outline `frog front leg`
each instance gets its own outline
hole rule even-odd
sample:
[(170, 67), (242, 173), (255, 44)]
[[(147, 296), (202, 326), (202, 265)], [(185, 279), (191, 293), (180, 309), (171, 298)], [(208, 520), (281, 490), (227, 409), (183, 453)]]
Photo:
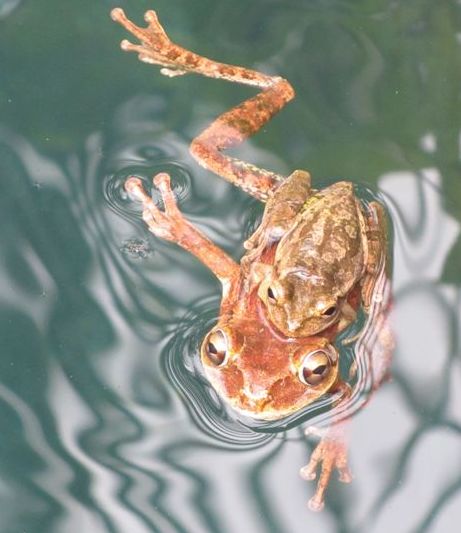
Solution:
[(153, 180), (154, 185), (159, 189), (164, 205), (163, 211), (157, 207), (151, 197), (147, 195), (143, 188), (141, 180), (135, 177), (128, 178), (125, 183), (125, 188), (131, 197), (143, 203), (143, 219), (152, 233), (158, 237), (175, 243), (194, 255), (213, 272), (222, 284), (225, 295), (234, 287), (239, 276), (240, 270), (239, 265), (223, 251), (213, 243), (199, 230), (186, 219), (178, 209), (175, 198), (170, 186), (170, 176), (164, 172), (155, 176)]
[(171, 77), (193, 72), (208, 77), (253, 86), (263, 91), (221, 115), (191, 143), (190, 150), (199, 164), (224, 178), (262, 201), (266, 201), (271, 193), (284, 178), (276, 173), (265, 170), (222, 153), (223, 151), (239, 144), (259, 130), (275, 114), (294, 97), (294, 90), (287, 80), (277, 76), (271, 76), (241, 67), (220, 63), (189, 51), (171, 42), (158, 20), (156, 13), (150, 10), (145, 13), (144, 18), (148, 24), (147, 28), (140, 28), (127, 19), (122, 9), (116, 8), (111, 11), (112, 19), (119, 23), (140, 40), (141, 44), (135, 45), (124, 39), (121, 44), (123, 50), (136, 52), (141, 61), (162, 66), (161, 73)]
[[(348, 464), (348, 450), (343, 423), (341, 423), (336, 426), (328, 430), (326, 435), (322, 437), (311, 456), (309, 463), (300, 470), (301, 477), (306, 480), (314, 480), (317, 475), (317, 470), (320, 465), (320, 473), (315, 494), (308, 502), (309, 508), (314, 511), (321, 511), (324, 506), (324, 498), (333, 470), (337, 468), (339, 475), (339, 481), (345, 483), (349, 483), (353, 480)], [(312, 433), (307, 429), (307, 434)]]
[[(306, 480), (314, 480), (317, 476), (317, 469), (320, 468), (320, 472), (315, 493), (308, 503), (310, 509), (314, 511), (321, 511), (324, 506), (324, 496), (334, 469), (337, 469), (339, 474), (339, 481), (349, 484), (352, 480), (352, 475), (348, 465), (348, 448), (346, 436), (346, 429), (347, 421), (343, 420), (333, 424), (327, 429), (325, 434), (320, 434), (321, 439), (313, 452), (307, 465), (301, 468), (300, 473), (301, 477)], [(340, 393), (340, 397), (335, 406), (336, 409), (348, 401), (351, 395), (351, 388), (346, 382), (339, 382), (336, 386), (334, 392)], [(305, 430), (305, 435), (318, 435), (319, 431), (315, 427), (310, 427)]]

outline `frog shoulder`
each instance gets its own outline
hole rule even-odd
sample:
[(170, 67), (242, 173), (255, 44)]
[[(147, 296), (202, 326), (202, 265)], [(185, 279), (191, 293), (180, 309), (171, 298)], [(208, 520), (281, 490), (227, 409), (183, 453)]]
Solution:
[(327, 187), (321, 191), (325, 194), (351, 195), (355, 196), (354, 187), (353, 183), (349, 181), (338, 181)]

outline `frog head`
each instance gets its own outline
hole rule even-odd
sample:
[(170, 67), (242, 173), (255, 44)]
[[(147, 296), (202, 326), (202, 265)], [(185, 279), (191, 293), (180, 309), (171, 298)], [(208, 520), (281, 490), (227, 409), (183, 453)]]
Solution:
[(326, 337), (291, 338), (278, 333), (267, 320), (261, 303), (255, 291), (250, 302), (245, 306), (239, 305), (237, 312), (221, 317), (217, 324), (204, 338), (201, 348), (201, 359), (207, 378), (221, 397), (235, 409), (245, 415), (260, 419), (271, 420), (282, 418), (307, 406), (326, 393), (333, 390), (339, 379), (338, 368), (338, 352)]

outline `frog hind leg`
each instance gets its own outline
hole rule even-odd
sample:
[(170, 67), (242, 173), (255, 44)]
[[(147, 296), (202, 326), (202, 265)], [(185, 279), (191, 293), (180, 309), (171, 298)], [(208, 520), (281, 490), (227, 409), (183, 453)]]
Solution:
[(372, 377), (373, 389), (375, 390), (390, 377), (390, 368), (395, 344), (390, 317), (392, 309), (392, 295), (389, 268), (387, 219), (384, 207), (379, 202), (371, 202), (370, 207), (370, 213), (368, 220), (367, 238), (368, 242), (368, 252), (367, 270), (362, 286), (362, 302), (367, 315), (367, 322), (363, 329), (363, 334), (357, 342), (356, 349), (359, 357), (367, 357)]
[(368, 313), (375, 291), (376, 280), (379, 276), (381, 271), (387, 269), (387, 225), (385, 209), (379, 202), (371, 202), (369, 206), (370, 213), (367, 218), (367, 230), (366, 234), (368, 246), (368, 255), (365, 268), (366, 268), (362, 284), (362, 301), (365, 311)]
[(275, 191), (266, 204), (261, 223), (251, 237), (244, 242), (244, 248), (251, 252), (246, 255), (247, 259), (254, 255), (259, 255), (263, 248), (281, 239), (286, 232), (292, 227), (294, 218), (301, 210), (311, 193), (311, 176), (307, 171), (301, 170), (295, 170), (292, 174), (285, 179)]
[(162, 66), (161, 73), (171, 77), (193, 72), (208, 77), (252, 86), (262, 89), (260, 93), (219, 116), (214, 122), (192, 141), (190, 148), (191, 153), (201, 166), (219, 175), (262, 201), (267, 201), (271, 193), (285, 177), (257, 167), (251, 164), (223, 154), (223, 150), (236, 146), (255, 133), (294, 97), (294, 90), (288, 81), (278, 76), (271, 76), (241, 67), (220, 63), (194, 53), (171, 42), (158, 20), (156, 13), (150, 10), (145, 13), (144, 18), (148, 24), (146, 28), (138, 27), (126, 17), (122, 9), (116, 8), (111, 11), (112, 19), (122, 25), (142, 43), (134, 44), (126, 40), (122, 41), (121, 46), (123, 50), (136, 52), (141, 61)]
[(368, 251), (365, 274), (361, 286), (361, 299), (364, 310), (367, 315), (367, 322), (363, 329), (355, 335), (342, 340), (342, 344), (346, 345), (356, 342), (356, 351), (361, 352), (368, 358), (370, 366), (373, 370), (372, 374), (373, 389), (377, 389), (383, 381), (389, 378), (389, 370), (392, 359), (394, 347), (394, 339), (389, 318), (392, 305), (391, 285), (389, 273), (386, 212), (383, 206), (377, 202), (371, 202), (369, 206), (369, 214), (366, 218)]

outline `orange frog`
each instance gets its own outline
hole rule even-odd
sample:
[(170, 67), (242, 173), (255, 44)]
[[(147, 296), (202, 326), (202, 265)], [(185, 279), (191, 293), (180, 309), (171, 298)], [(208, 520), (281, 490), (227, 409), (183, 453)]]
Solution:
[[(160, 65), (162, 74), (173, 77), (192, 72), (215, 78), (258, 87), (262, 92), (220, 116), (191, 143), (191, 153), (201, 164), (267, 204), (260, 226), (245, 244), (247, 252), (238, 264), (181, 215), (177, 206), (168, 175), (163, 172), (154, 177), (154, 184), (161, 193), (164, 209), (160, 210), (146, 193), (139, 178), (129, 177), (124, 186), (131, 196), (143, 203), (143, 218), (151, 232), (158, 237), (174, 242), (194, 255), (213, 272), (222, 283), (223, 293), (218, 324), (206, 335), (201, 348), (201, 359), (207, 378), (223, 399), (240, 413), (256, 419), (275, 420), (296, 412), (328, 393), (339, 393), (338, 407), (348, 400), (350, 388), (339, 375), (339, 354), (333, 343), (339, 331), (353, 321), (361, 302), (371, 316), (382, 315), (387, 302), (386, 245), (385, 217), (382, 206), (374, 201), (367, 208), (356, 198), (351, 183), (341, 182), (319, 191), (311, 189), (309, 172), (299, 170), (285, 177), (225, 155), (222, 151), (240, 143), (258, 130), (295, 95), (289, 81), (240, 67), (223, 64), (198, 55), (171, 42), (160, 24), (154, 11), (145, 12), (146, 28), (140, 28), (127, 19), (121, 8), (111, 11), (111, 17), (138, 38), (141, 44), (122, 41), (122, 49), (137, 52), (143, 62)], [(316, 492), (309, 504), (314, 511), (323, 508), (324, 493), (333, 469), (337, 467), (342, 481), (349, 482), (351, 478), (341, 424), (337, 424), (322, 437), (308, 465), (300, 471), (305, 479), (314, 479), (317, 466), (321, 463), (321, 473)], [(388, 360), (392, 342), (387, 335), (384, 359)]]

